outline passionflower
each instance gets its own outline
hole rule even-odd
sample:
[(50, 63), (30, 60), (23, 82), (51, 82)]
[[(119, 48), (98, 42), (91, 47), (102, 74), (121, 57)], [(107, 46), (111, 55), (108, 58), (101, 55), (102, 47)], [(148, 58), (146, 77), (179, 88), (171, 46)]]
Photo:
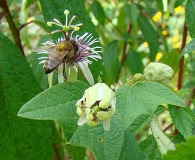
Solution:
[(77, 109), (77, 113), (80, 117), (78, 121), (78, 125), (80, 126), (86, 123), (87, 123), (91, 126), (95, 126), (96, 125), (100, 122), (102, 121), (103, 123), (104, 130), (108, 131), (110, 127), (110, 119), (114, 114), (115, 113), (116, 101), (115, 93), (104, 83), (98, 83), (93, 86), (87, 89), (84, 94), (82, 98), (76, 103)]
[(94, 44), (98, 42), (99, 42), (96, 37), (95, 39), (90, 33), (86, 33), (81, 36), (78, 35), (74, 36), (73, 35), (74, 32), (79, 30), (79, 27), (82, 26), (82, 23), (74, 25), (72, 25), (73, 20), (76, 18), (76, 15), (73, 16), (69, 22), (68, 21), (68, 17), (69, 11), (65, 9), (64, 13), (66, 17), (66, 21), (64, 26), (60, 21), (55, 18), (52, 18), (53, 22), (47, 22), (48, 26), (56, 25), (62, 28), (61, 30), (56, 30), (51, 32), (51, 34), (53, 34), (59, 32), (63, 32), (64, 34), (64, 38), (60, 38), (54, 43), (50, 41), (46, 41), (40, 49), (34, 50), (40, 53), (37, 54), (47, 54), (48, 56), (38, 58), (43, 60), (39, 63), (44, 63), (44, 67), (46, 75), (47, 74), (53, 72), (53, 70), (58, 69), (58, 77), (59, 83), (63, 82), (64, 80), (64, 72), (68, 81), (73, 81), (77, 79), (78, 68), (80, 68), (90, 85), (94, 85), (94, 80), (91, 72), (88, 66), (90, 64), (92, 64), (92, 59), (96, 61), (102, 58), (102, 57), (98, 54), (102, 52), (100, 46), (95, 46)]
[(168, 65), (156, 62), (152, 62), (150, 63), (149, 63), (147, 67), (144, 70), (144, 79), (150, 81), (154, 81), (160, 83), (164, 85), (168, 85), (168, 84), (173, 76), (174, 72), (172, 68), (169, 66)]

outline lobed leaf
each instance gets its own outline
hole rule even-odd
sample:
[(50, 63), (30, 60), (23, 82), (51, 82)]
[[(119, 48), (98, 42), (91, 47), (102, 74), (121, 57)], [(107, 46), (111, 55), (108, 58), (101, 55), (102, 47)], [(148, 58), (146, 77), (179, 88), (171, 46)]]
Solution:
[(161, 104), (165, 103), (172, 104), (178, 106), (185, 107), (185, 105), (183, 101), (175, 94), (167, 88), (164, 86), (158, 83), (154, 82), (146, 82), (144, 83), (138, 83), (131, 87), (124, 86), (118, 89), (116, 93), (117, 103), (116, 109), (117, 109), (123, 119), (123, 120), (125, 124), (125, 128), (128, 128), (132, 123), (137, 116), (144, 114), (149, 114), (149, 115), (153, 114), (157, 107)]
[(31, 159), (28, 157), (32, 157), (37, 160), (42, 159), (48, 159), (53, 156), (52, 146), (51, 123), (47, 122), (34, 121), (20, 118), (16, 116), (18, 111), (22, 105), (33, 97), (41, 91), (41, 89), (36, 80), (29, 66), (24, 57), (20, 51), (7, 37), (0, 33), (0, 97), (0, 144), (0, 159), (17, 159), (24, 160)]

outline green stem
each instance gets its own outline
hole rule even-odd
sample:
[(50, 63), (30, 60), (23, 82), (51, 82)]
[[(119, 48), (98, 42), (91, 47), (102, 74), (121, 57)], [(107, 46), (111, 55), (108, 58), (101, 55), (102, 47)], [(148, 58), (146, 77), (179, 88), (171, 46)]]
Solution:
[(9, 27), (12, 33), (15, 43), (21, 51), (23, 54), (24, 56), (24, 51), (22, 46), (20, 37), (19, 32), (19, 31), (15, 25), (15, 24), (12, 17), (6, 1), (7, 0), (1, 0), (0, 2), (1, 8), (2, 6), (4, 13), (5, 11), (5, 17), (9, 25)]

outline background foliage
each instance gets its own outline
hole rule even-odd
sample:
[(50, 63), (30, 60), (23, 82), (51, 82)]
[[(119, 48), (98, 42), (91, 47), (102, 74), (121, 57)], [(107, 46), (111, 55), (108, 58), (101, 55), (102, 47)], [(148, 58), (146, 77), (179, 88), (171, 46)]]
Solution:
[[(76, 159), (116, 159), (177, 159), (182, 156), (187, 159), (194, 157), (194, 102), (195, 88), (195, 43), (194, 39), (195, 33), (194, 25), (195, 5), (194, 0), (172, 0), (168, 1), (150, 0), (146, 1), (140, 0), (133, 0), (129, 1), (123, 0), (112, 1), (102, 0), (74, 0), (70, 1), (62, 0), (53, 1), (41, 0), (1, 0), (0, 18), (1, 22), (0, 26), (0, 154), (0, 159), (67, 159), (71, 158)], [(99, 38), (103, 51), (103, 59), (89, 66), (97, 83), (99, 75), (107, 85), (120, 82), (125, 83), (126, 79), (137, 73), (143, 73), (143, 70), (148, 63), (154, 61), (163, 63), (172, 67), (175, 73), (171, 83), (173, 90), (154, 82), (139, 83), (130, 88), (126, 86), (121, 87), (116, 93), (117, 99), (116, 113), (111, 120), (111, 128), (109, 132), (105, 132), (101, 124), (95, 127), (85, 125), (81, 127), (77, 126), (78, 117), (76, 113), (75, 104), (82, 96), (85, 89), (89, 87), (81, 75), (78, 82), (57, 84), (57, 76), (53, 79), (54, 87), (48, 89), (47, 77), (42, 67), (38, 62), (39, 55), (33, 52), (33, 48), (50, 39), (54, 41), (63, 35), (59, 34), (52, 36), (47, 33), (57, 28), (50, 28), (45, 24), (54, 17), (65, 23), (64, 13), (65, 8), (69, 10), (71, 14), (77, 13), (76, 23), (85, 23), (78, 33), (80, 36), (86, 32), (92, 33), (95, 38)], [(162, 156), (157, 146), (156, 138), (151, 134), (150, 125), (151, 115), (157, 116), (164, 133), (176, 144), (176, 151), (171, 151)], [(56, 125), (57, 121), (61, 126), (64, 134), (56, 133)], [(20, 117), (30, 118), (35, 120), (25, 119)], [(17, 116), (18, 110), (21, 117)]]

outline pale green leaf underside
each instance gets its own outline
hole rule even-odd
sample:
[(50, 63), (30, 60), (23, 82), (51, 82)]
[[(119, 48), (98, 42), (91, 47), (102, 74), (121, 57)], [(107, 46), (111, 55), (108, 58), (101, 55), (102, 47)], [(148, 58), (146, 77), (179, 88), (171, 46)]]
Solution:
[(165, 103), (183, 107), (185, 107), (185, 105), (183, 101), (175, 94), (166, 87), (158, 83), (154, 82), (147, 82), (143, 83), (138, 83), (131, 87), (124, 86), (117, 90), (116, 97), (117, 95), (117, 105), (116, 107), (119, 112), (121, 115), (125, 124), (125, 128), (128, 128), (132, 123), (136, 117), (142, 114), (147, 114), (152, 115), (157, 107), (159, 105)]

